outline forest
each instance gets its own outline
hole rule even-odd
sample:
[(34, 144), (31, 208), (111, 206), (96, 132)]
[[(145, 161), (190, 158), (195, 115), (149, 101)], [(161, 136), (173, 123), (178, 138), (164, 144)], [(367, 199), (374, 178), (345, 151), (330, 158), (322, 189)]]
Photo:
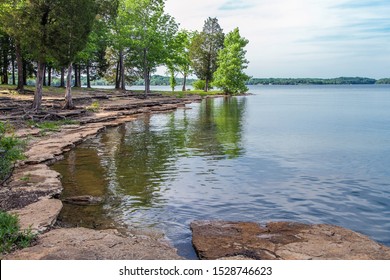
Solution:
[(32, 107), (35, 111), (40, 109), (42, 97), (42, 87), (56, 85), (66, 88), (65, 95), (65, 109), (73, 109), (71, 88), (85, 86), (90, 87), (94, 81), (103, 80), (115, 86), (117, 90), (126, 90), (126, 85), (139, 84), (142, 79), (146, 94), (150, 92), (152, 74), (161, 66), (165, 66), (172, 91), (178, 84), (178, 77), (181, 77), (182, 91), (186, 90), (187, 78), (191, 75), (204, 82), (204, 91), (208, 91), (212, 83), (231, 95), (247, 91), (245, 83), (249, 78), (244, 72), (249, 62), (245, 59), (247, 40), (240, 36), (238, 28), (225, 35), (217, 19), (209, 17), (205, 20), (203, 30), (193, 31), (181, 29), (175, 19), (165, 12), (165, 0), (44, 0), (40, 1), (24, 0), (1, 0), (0, 5), (0, 75), (2, 84), (14, 84), (19, 93), (24, 93), (24, 85), (33, 81), (36, 87), (34, 102)]

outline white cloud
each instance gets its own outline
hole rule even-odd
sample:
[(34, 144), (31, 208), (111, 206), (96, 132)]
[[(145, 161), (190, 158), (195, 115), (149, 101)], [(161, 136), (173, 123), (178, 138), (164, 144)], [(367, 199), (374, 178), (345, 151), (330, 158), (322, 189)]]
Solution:
[(285, 0), (242, 0), (238, 1), (224, 0), (194, 1), (166, 0), (166, 11), (176, 18), (182, 28), (193, 30), (201, 30), (205, 19), (209, 17), (218, 17), (221, 27), (227, 32), (239, 26), (241, 35), (249, 39), (250, 43), (247, 48), (248, 52), (247, 56), (251, 63), (248, 69), (248, 74), (258, 77), (324, 77), (347, 76), (370, 76), (376, 78), (390, 76), (388, 72), (390, 59), (390, 2), (386, 1), (344, 0), (298, 0), (291, 1)]

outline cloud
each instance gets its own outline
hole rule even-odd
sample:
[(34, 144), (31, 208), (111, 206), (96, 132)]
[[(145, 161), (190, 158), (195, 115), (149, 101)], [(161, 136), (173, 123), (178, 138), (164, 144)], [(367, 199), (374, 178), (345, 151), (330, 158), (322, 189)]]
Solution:
[(219, 9), (223, 11), (224, 10), (239, 10), (246, 9), (254, 7), (254, 4), (247, 1), (239, 0), (230, 0), (223, 3), (223, 4)]
[(323, 77), (348, 76), (371, 76), (375, 78), (390, 76), (389, 68), (390, 58), (390, 1), (368, 0), (242, 0), (235, 1), (227, 0), (201, 0), (197, 1), (167, 0), (167, 9), (181, 24), (181, 28), (201, 30), (207, 17), (218, 17), (221, 26), (226, 33), (238, 26), (242, 35), (251, 41), (247, 47), (247, 56), (250, 62), (248, 70), (249, 75), (259, 77)]

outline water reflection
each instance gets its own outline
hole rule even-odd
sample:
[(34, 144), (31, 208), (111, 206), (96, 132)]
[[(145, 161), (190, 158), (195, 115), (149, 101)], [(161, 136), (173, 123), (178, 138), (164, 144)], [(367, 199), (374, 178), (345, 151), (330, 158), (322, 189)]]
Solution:
[[(211, 161), (236, 158), (245, 152), (242, 142), (243, 122), (246, 109), (246, 98), (226, 98), (222, 99), (209, 99), (200, 104), (191, 105), (188, 109), (162, 115), (144, 115), (137, 120), (117, 128), (110, 130), (94, 139), (88, 141), (73, 151), (67, 154), (65, 160), (56, 164), (53, 168), (63, 175), (64, 197), (83, 195), (104, 196), (106, 203), (102, 206), (79, 207), (66, 205), (60, 219), (67, 223), (79, 226), (96, 227), (100, 225), (110, 225), (114, 221), (120, 223), (145, 226), (153, 226), (161, 221), (157, 218), (147, 219), (140, 219), (148, 209), (161, 209), (170, 204), (170, 189), (175, 188), (174, 181), (187, 172), (181, 159), (198, 157), (207, 161)], [(207, 168), (199, 174), (213, 174), (212, 168)], [(187, 171), (194, 167), (188, 166)]]
[(195, 257), (191, 244), (190, 222), (196, 219), (216, 219), (264, 222), (272, 220), (286, 220), (310, 223), (327, 223), (339, 225), (366, 234), (378, 241), (390, 245), (390, 192), (388, 167), (390, 163), (389, 143), (390, 99), (387, 88), (370, 87), (368, 91), (353, 87), (271, 87), (267, 88), (268, 92), (246, 98), (211, 99), (174, 113), (150, 116), (146, 115), (135, 121), (108, 131), (85, 143), (67, 155), (65, 160), (56, 164), (54, 168), (64, 175), (65, 196), (82, 195), (105, 196), (105, 204), (91, 207), (75, 207), (66, 205), (61, 218), (71, 224), (100, 228), (121, 224), (130, 227), (151, 227), (161, 229), (185, 257)]

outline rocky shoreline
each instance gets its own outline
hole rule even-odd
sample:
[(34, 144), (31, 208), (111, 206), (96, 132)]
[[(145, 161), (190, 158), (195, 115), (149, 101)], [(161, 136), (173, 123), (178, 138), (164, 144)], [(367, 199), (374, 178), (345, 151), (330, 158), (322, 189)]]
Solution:
[[(53, 94), (44, 98), (43, 106), (46, 113), (38, 117), (70, 118), (78, 124), (62, 125), (57, 131), (44, 133), (38, 128), (25, 127), (26, 118), (35, 117), (26, 114), (33, 96), (12, 96), (0, 92), (0, 121), (9, 122), (16, 127), (15, 136), (28, 140), (26, 159), (17, 165), (10, 180), (0, 188), (0, 209), (18, 214), (22, 229), (31, 228), (34, 233), (38, 234), (37, 242), (31, 247), (0, 257), (9, 260), (38, 260), (42, 259), (61, 260), (170, 260), (183, 259), (166, 241), (162, 234), (147, 232), (131, 232), (131, 230), (97, 230), (82, 228), (63, 228), (56, 226), (56, 220), (63, 206), (62, 202), (59, 198), (63, 189), (59, 173), (50, 169), (50, 165), (63, 158), (63, 154), (89, 138), (95, 136), (109, 127), (115, 127), (136, 119), (138, 115), (173, 111), (190, 103), (202, 101), (202, 97), (190, 96), (183, 98), (165, 97), (161, 95), (152, 95), (147, 97), (127, 92), (83, 92), (75, 96), (76, 110), (68, 111), (60, 110), (62, 98)], [(344, 259), (390, 259), (390, 248), (377, 243), (358, 233), (332, 225), (308, 225), (284, 222), (269, 223), (265, 227), (255, 223), (246, 223), (215, 221), (198, 221), (191, 224), (193, 235), (193, 245), (200, 259), (234, 259), (243, 260), (266, 259), (271, 260), (286, 259)], [(94, 102), (99, 102), (99, 109), (94, 112), (87, 109)], [(81, 202), (94, 198), (82, 197)]]
[[(9, 102), (3, 104), (3, 108), (13, 108), (12, 113), (0, 115), (0, 120), (9, 122), (16, 126), (15, 136), (29, 140), (28, 147), (25, 153), (26, 159), (17, 165), (10, 179), (0, 190), (0, 209), (19, 215), (22, 230), (30, 227), (34, 233), (38, 234), (37, 245), (5, 256), (4, 259), (183, 259), (161, 237), (157, 238), (151, 234), (145, 233), (138, 235), (111, 230), (99, 231), (81, 228), (53, 228), (63, 205), (59, 197), (63, 189), (59, 174), (49, 168), (51, 164), (61, 159), (64, 153), (70, 150), (87, 139), (95, 136), (107, 128), (118, 126), (136, 119), (140, 114), (163, 113), (172, 111), (194, 102), (199, 102), (203, 99), (198, 96), (191, 96), (184, 98), (165, 97), (161, 95), (152, 95), (145, 98), (141, 95), (126, 93), (117, 92), (113, 93), (84, 93), (75, 97), (76, 110), (68, 111), (60, 110), (62, 98), (50, 96), (44, 98), (44, 110), (49, 111), (51, 115), (69, 117), (77, 124), (61, 126), (58, 131), (41, 136), (39, 128), (26, 128), (20, 125), (26, 111), (25, 108), (32, 97), (24, 96), (21, 100), (6, 94), (1, 94), (2, 99)], [(95, 112), (86, 111), (87, 105), (99, 100), (99, 110)]]

